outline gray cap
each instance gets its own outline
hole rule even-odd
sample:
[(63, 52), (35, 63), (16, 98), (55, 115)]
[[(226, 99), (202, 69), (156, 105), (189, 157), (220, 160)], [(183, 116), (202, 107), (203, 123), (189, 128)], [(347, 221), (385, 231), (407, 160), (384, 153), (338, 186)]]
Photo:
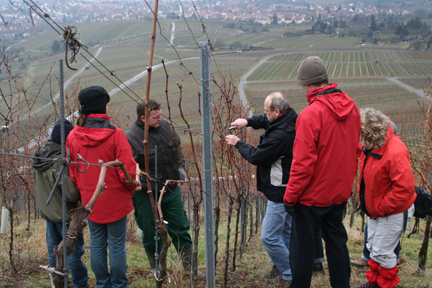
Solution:
[(304, 59), (300, 65), (297, 72), (298, 78), (298, 83), (302, 85), (306, 85), (310, 84), (319, 83), (324, 81), (328, 79), (328, 76), (326, 68), (322, 59), (317, 56), (311, 56)]

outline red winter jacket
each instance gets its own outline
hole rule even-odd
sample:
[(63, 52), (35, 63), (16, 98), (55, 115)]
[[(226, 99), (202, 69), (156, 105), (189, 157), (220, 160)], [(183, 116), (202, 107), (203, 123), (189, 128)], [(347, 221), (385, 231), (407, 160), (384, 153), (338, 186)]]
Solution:
[[(352, 99), (345, 92), (335, 91), (338, 83), (333, 83), (323, 87), (314, 89), (307, 94), (307, 99), (310, 104), (298, 116), (296, 126), (296, 137), (294, 142), (293, 157), (289, 181), (285, 192), (284, 201), (289, 205), (293, 205), (298, 202), (307, 206), (325, 207), (334, 204), (340, 204), (347, 201), (351, 194), (353, 181), (357, 171), (358, 161), (361, 151), (359, 141), (361, 126), (359, 110)], [(323, 95), (316, 95), (323, 92)]]
[[(89, 163), (97, 163), (100, 159), (104, 162), (109, 162), (117, 159), (123, 163), (128, 171), (136, 171), (136, 163), (133, 158), (131, 148), (123, 131), (108, 123), (110, 119), (107, 114), (88, 114), (84, 127), (76, 126), (70, 133), (67, 138), (66, 145), (70, 150), (71, 161), (75, 161), (82, 162), (76, 158), (78, 153)], [(131, 212), (133, 208), (132, 201), (133, 193), (135, 186), (127, 183), (124, 175), (122, 171), (117, 169), (108, 168), (105, 179), (105, 183), (106, 187), (96, 202), (91, 213), (88, 217), (91, 221), (101, 224), (111, 223), (120, 220)], [(80, 193), (83, 206), (86, 206), (93, 194), (96, 188), (101, 168), (102, 167), (90, 165), (85, 173), (80, 173), (75, 165), (71, 164), (69, 166), (71, 179)], [(78, 168), (82, 171), (88, 167), (84, 164), (78, 164)], [(130, 176), (134, 179), (134, 175)]]
[[(411, 169), (409, 153), (408, 149), (399, 138), (394, 135), (393, 128), (390, 126), (386, 134), (387, 142), (383, 147), (370, 151), (375, 154), (382, 155), (381, 159), (377, 159), (371, 156), (368, 157), (363, 173), (364, 162), (366, 155), (362, 154), (360, 161), (360, 169), (361, 167), (360, 178), (364, 176), (365, 188), (365, 193), (364, 197), (367, 211), (372, 219), (379, 217), (384, 217), (404, 212), (409, 209), (414, 202), (416, 198), (414, 177)], [(359, 186), (359, 194), (360, 192), (360, 184)]]

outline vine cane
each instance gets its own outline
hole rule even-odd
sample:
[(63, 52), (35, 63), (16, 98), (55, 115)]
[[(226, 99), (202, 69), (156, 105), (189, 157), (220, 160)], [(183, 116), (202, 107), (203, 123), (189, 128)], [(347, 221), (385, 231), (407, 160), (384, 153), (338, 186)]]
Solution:
[[(98, 182), (94, 193), (88, 204), (84, 208), (80, 203), (78, 208), (71, 210), (72, 213), (71, 220), (67, 234), (66, 247), (67, 245), (67, 255), (69, 255), (75, 251), (75, 245), (79, 233), (82, 233), (83, 229), (87, 226), (86, 219), (92, 210), (98, 198), (102, 193), (106, 187), (104, 183), (107, 169), (114, 166), (119, 166), (123, 172), (126, 178), (126, 182), (139, 186), (139, 182), (132, 179), (129, 175), (124, 165), (121, 161), (117, 160), (105, 163), (105, 165), (102, 160), (99, 160), (99, 164), (101, 165), (101, 169)], [(63, 251), (64, 239), (54, 248), (54, 252), (56, 255), (56, 267), (41, 266), (39, 267), (50, 272), (51, 285), (57, 288), (60, 288), (64, 286), (64, 273), (58, 271), (63, 271)]]

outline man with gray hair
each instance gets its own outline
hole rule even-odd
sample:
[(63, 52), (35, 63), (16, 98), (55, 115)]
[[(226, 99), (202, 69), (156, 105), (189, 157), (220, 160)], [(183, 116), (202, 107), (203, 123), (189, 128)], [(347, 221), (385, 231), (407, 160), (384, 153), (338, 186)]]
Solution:
[(257, 166), (257, 189), (265, 195), (268, 200), (266, 212), (263, 222), (261, 237), (262, 242), (274, 265), (272, 270), (268, 275), (269, 281), (276, 285), (286, 286), (292, 278), (291, 268), (289, 258), (289, 250), (292, 218), (284, 209), (283, 197), (285, 192), (285, 188), (288, 182), (292, 159), (293, 144), (295, 136), (295, 125), (298, 114), (290, 107), (289, 103), (280, 92), (273, 92), (265, 99), (264, 106), (265, 114), (245, 119), (240, 118), (230, 124), (239, 128), (249, 126), (255, 129), (265, 128), (265, 133), (261, 136), (259, 145), (255, 147), (244, 142), (234, 135), (225, 136), (227, 144), (235, 146), (243, 157), (252, 164)]

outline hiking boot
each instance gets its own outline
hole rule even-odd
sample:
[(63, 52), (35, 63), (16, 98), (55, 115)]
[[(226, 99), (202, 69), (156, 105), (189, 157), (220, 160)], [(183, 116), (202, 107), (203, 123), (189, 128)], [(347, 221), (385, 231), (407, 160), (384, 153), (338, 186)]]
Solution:
[[(181, 258), (184, 269), (187, 274), (190, 274), (191, 272), (191, 262), (193, 255), (193, 251), (192, 246), (189, 248), (185, 248), (179, 253)], [(197, 267), (197, 279), (199, 280), (203, 280), (206, 278), (206, 274), (201, 271)]]
[(277, 277), (282, 274), (281, 273), (278, 269), (277, 269), (275, 265), (274, 264), (270, 272), (268, 273), (267, 274), (267, 279), (272, 279)]
[(368, 282), (364, 284), (359, 286), (351, 287), (354, 288), (381, 288), (378, 286), (373, 285)]
[(156, 272), (156, 265), (155, 254), (150, 252), (146, 250), (145, 251), (146, 255), (149, 262), (150, 268), (151, 266), (151, 272), (149, 274), (150, 277), (153, 277), (155, 272)]
[(321, 261), (320, 263), (314, 263), (313, 268), (313, 272), (319, 273), (322, 274), (324, 273), (323, 269), (323, 265)]
[(363, 267), (368, 266), (368, 261), (365, 260), (361, 257), (356, 260), (349, 261), (351, 262), (351, 265), (359, 267)]

